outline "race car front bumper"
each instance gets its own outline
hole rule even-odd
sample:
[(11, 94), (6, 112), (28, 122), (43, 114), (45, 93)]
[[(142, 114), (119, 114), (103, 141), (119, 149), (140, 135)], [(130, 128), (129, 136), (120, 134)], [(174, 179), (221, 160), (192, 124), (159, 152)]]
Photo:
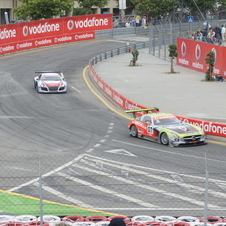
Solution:
[(194, 135), (196, 136), (192, 136), (181, 138), (171, 138), (170, 136), (169, 141), (169, 146), (178, 147), (176, 146), (195, 145), (199, 145), (206, 144), (206, 136), (204, 135)]
[(38, 87), (38, 92), (41, 93), (63, 93), (67, 92), (67, 86), (62, 86), (58, 87), (58, 86), (51, 87), (41, 86), (43, 87)]

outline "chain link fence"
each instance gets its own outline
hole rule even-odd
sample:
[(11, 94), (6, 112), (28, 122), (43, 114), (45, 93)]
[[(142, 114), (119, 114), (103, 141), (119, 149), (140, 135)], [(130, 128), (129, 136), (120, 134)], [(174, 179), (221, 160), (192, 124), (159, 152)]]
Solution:
[[(41, 157), (37, 155), (23, 156), (16, 156), (2, 155), (0, 159), (0, 168), (1, 172), (0, 181), (0, 216), (9, 215), (13, 216), (24, 215), (33, 215), (37, 217), (48, 215), (54, 215), (62, 218), (69, 215), (90, 216), (94, 215), (105, 216), (124, 215), (130, 217), (140, 215), (158, 216), (167, 215), (176, 217), (183, 216), (190, 216), (201, 217), (205, 215), (214, 216), (225, 216), (226, 206), (226, 184), (225, 161), (207, 160), (203, 157), (195, 159), (188, 155), (178, 162), (174, 157), (169, 157), (167, 163), (156, 161), (154, 155), (142, 162), (138, 162), (132, 154), (124, 150), (118, 150), (117, 154), (120, 158), (110, 153), (99, 157), (86, 154), (77, 156), (67, 155), (47, 155)], [(150, 53), (158, 57), (167, 59), (168, 51), (168, 44), (175, 42), (177, 37), (187, 37), (190, 31), (199, 29), (204, 25), (198, 22), (191, 25), (185, 24), (160, 23), (159, 25), (151, 25), (147, 29), (141, 28), (134, 30), (149, 36), (149, 41), (130, 45), (104, 53), (93, 58), (93, 64), (110, 57), (136, 49), (149, 47)], [(109, 30), (109, 34), (123, 35), (125, 28)], [(208, 161), (208, 170), (206, 166)]]
[[(198, 22), (190, 23), (178, 23), (174, 24), (170, 22), (171, 23), (162, 23), (158, 25), (149, 27), (149, 51), (152, 55), (156, 56), (165, 60), (169, 60), (168, 53), (168, 45), (172, 43), (176, 43), (177, 36), (178, 37), (186, 39), (194, 39), (196, 32), (206, 28), (207, 24), (206, 22), (202, 21), (199, 20)], [(210, 26), (214, 28), (218, 26), (224, 25), (226, 24), (226, 20), (213, 20), (210, 22), (208, 22)], [(219, 42), (215, 42), (211, 43), (214, 44), (219, 45)], [(204, 39), (201, 41), (206, 42), (209, 40)], [(220, 45), (224, 45), (224, 41), (223, 44), (221, 41)]]
[[(104, 157), (98, 157), (86, 154), (75, 157), (73, 156), (47, 156), (43, 157), (35, 156), (1, 156), (1, 171), (0, 182), (1, 186), (0, 195), (0, 205), (1, 215), (32, 215), (37, 216), (50, 215), (54, 215), (62, 217), (70, 215), (90, 216), (95, 215), (109, 216), (120, 215), (133, 216), (142, 215), (157, 216), (161, 215), (180, 216), (193, 216), (200, 217), (204, 215), (204, 211), (207, 211), (209, 216), (224, 216), (226, 209), (226, 185), (225, 162), (208, 160), (208, 172), (206, 169), (206, 162), (205, 158), (200, 158), (195, 160), (188, 156), (182, 161), (175, 163), (175, 159), (171, 157), (166, 164), (155, 161), (153, 156), (139, 164), (134, 156), (124, 150), (118, 150), (118, 155), (121, 152), (120, 158), (110, 153)], [(158, 169), (160, 164), (162, 168)]]

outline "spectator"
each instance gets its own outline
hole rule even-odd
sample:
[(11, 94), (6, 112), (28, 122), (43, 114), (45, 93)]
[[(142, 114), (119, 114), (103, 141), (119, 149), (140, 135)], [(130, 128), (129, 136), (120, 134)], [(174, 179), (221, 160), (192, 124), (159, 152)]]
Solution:
[(216, 42), (220, 43), (221, 41), (221, 33), (220, 35), (219, 30), (216, 30), (215, 37), (215, 42)]
[(108, 226), (126, 226), (125, 222), (123, 218), (113, 218), (110, 222)]
[(203, 37), (202, 41), (205, 42), (207, 42), (207, 33), (208, 35), (207, 29), (204, 29), (200, 32), (202, 32), (202, 37)]
[(113, 23), (114, 28), (118, 28), (119, 26), (119, 19), (118, 18), (116, 19), (115, 20)]
[(55, 226), (70, 226), (70, 224), (65, 222), (62, 222), (55, 224)]
[(213, 44), (212, 35), (212, 29), (209, 29), (207, 35), (207, 42)]
[(216, 32), (212, 29), (210, 31), (211, 38), (210, 36), (211, 40), (211, 43), (214, 43), (215, 41), (215, 36)]
[(224, 80), (223, 76), (219, 74), (218, 73), (215, 77), (217, 81), (223, 82)]
[(143, 16), (142, 21), (142, 27), (147, 28), (147, 20), (146, 16)]
[(130, 26), (134, 27), (136, 22), (134, 17), (130, 18)]
[(226, 30), (224, 25), (222, 25), (221, 32), (223, 42), (225, 39), (225, 34)]
[(198, 30), (196, 34), (196, 37), (198, 41), (202, 41), (203, 37), (203, 36), (202, 32)]
[(136, 27), (140, 26), (140, 19), (141, 19), (140, 15), (137, 15), (135, 21), (136, 19)]
[(217, 28), (220, 34), (221, 40), (222, 38), (222, 26), (218, 25)]
[(130, 23), (131, 22), (127, 21), (126, 20), (125, 27), (129, 28), (130, 27)]

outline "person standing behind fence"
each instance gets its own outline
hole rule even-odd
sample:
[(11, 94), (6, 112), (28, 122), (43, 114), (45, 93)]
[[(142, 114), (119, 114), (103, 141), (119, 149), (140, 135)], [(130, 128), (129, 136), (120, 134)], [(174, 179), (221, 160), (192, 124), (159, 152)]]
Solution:
[(216, 33), (214, 29), (211, 29), (211, 43), (214, 43), (215, 41), (215, 35)]
[(224, 25), (220, 26), (222, 27), (221, 30), (222, 39), (224, 42), (225, 38), (225, 34), (226, 30)]
[(196, 34), (194, 35), (196, 35), (196, 39), (199, 41), (202, 41), (203, 37), (203, 35), (201, 31), (199, 29)]
[(147, 26), (147, 20), (146, 16), (143, 16), (142, 21), (142, 28), (143, 26), (146, 30)]
[(207, 42), (209, 43), (213, 43), (212, 38), (212, 29), (209, 29), (207, 35)]
[(201, 30), (202, 33), (202, 38), (203, 36), (202, 40), (203, 42), (207, 42), (207, 33), (208, 35), (207, 29), (205, 29)]
[(137, 15), (136, 18), (136, 27), (140, 26), (140, 19), (141, 19), (140, 15)]
[(218, 44), (221, 40), (221, 34), (218, 28), (216, 28), (215, 31), (215, 42), (218, 42)]

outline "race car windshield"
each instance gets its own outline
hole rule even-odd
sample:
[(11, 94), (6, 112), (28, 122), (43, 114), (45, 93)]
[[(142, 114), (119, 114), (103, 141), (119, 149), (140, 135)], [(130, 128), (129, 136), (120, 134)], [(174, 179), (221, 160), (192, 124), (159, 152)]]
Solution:
[(175, 117), (172, 117), (168, 118), (155, 118), (154, 120), (154, 124), (157, 125), (169, 125), (176, 124), (180, 124), (180, 121)]
[(41, 81), (61, 81), (61, 78), (57, 76), (43, 76), (41, 79)]

